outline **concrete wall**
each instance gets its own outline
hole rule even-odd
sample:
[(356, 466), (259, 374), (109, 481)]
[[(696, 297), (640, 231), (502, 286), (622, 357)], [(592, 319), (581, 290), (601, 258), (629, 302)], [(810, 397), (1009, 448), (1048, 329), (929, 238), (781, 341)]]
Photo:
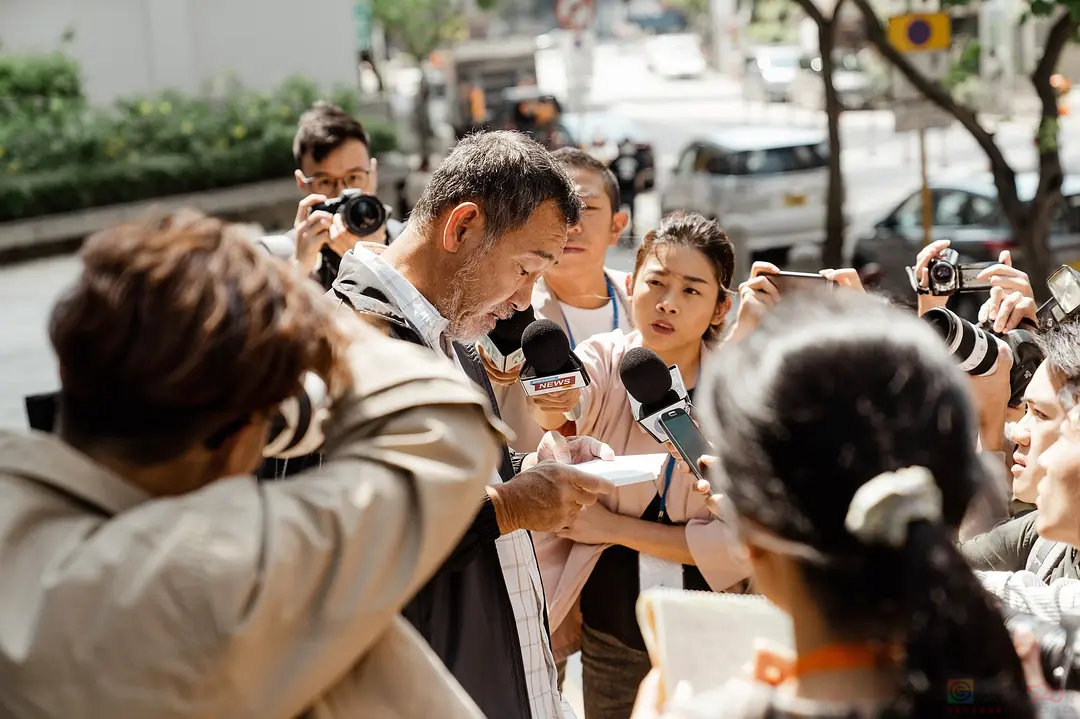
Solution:
[(357, 83), (356, 42), (352, 0), (321, 0), (313, 5), (292, 0), (3, 0), (0, 4), (0, 39), (4, 51), (50, 51), (59, 47), (65, 29), (75, 30), (74, 40), (66, 50), (82, 64), (87, 91), (94, 102), (105, 103), (119, 97), (171, 88), (190, 93), (200, 92), (206, 82), (232, 72), (246, 86), (260, 90), (270, 90), (292, 75), (306, 75), (326, 86)]

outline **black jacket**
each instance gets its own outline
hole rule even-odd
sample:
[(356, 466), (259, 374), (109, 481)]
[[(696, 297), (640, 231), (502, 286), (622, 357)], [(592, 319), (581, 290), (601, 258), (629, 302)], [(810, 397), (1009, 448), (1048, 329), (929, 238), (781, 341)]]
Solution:
[[(486, 716), (496, 719), (529, 719), (531, 712), (516, 622), (504, 580), (495, 541), (500, 535), (493, 507), (486, 496), (482, 508), (447, 561), (402, 612), (426, 640)], [(420, 335), (390, 302), (373, 274), (350, 254), (345, 257), (331, 295), (357, 311), (387, 321), (392, 337), (424, 345)], [(474, 347), (454, 344), (459, 358), (470, 379), (486, 392), (497, 414), (497, 406), (488, 377)], [(519, 471), (523, 456), (505, 447), (500, 477), (507, 482)]]

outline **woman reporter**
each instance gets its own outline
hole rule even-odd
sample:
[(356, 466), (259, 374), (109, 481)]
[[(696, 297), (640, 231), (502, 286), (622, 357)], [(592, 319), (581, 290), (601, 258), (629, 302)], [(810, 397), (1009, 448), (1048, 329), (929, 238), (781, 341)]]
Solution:
[[(7, 717), (237, 717), (355, 716), (361, 708), (379, 715), (476, 717), (478, 711), (395, 614), (449, 553), (474, 511), (498, 457), (498, 439), (476, 391), (464, 385), (444, 363), (357, 324), (341, 325), (315, 285), (252, 245), (241, 228), (195, 214), (179, 213), (154, 222), (133, 223), (103, 231), (86, 241), (81, 275), (53, 309), (49, 334), (59, 361), (62, 386), (57, 436), (0, 432), (0, 698), (0, 715)], [(298, 389), (305, 371), (322, 377), (335, 399), (327, 425), (324, 467), (289, 482), (259, 484), (251, 474), (261, 459), (270, 414)], [(428, 695), (411, 696), (409, 681), (424, 681)]]
[[(974, 682), (971, 713), (999, 713), (1012, 717), (1033, 717), (1021, 666), (1000, 616), (954, 545), (955, 530), (972, 498), (989, 477), (970, 440), (976, 428), (966, 382), (933, 330), (912, 316), (856, 293), (834, 293), (797, 302), (780, 302), (742, 342), (724, 346), (703, 377), (703, 411), (719, 457), (713, 464), (717, 481), (726, 488), (724, 514), (736, 523), (749, 555), (756, 587), (793, 618), (795, 654), (787, 657), (759, 657), (759, 681), (737, 681), (666, 708), (665, 717), (691, 719), (702, 717), (939, 717), (949, 713), (954, 681)], [(635, 717), (657, 716), (653, 682), (647, 682)]]

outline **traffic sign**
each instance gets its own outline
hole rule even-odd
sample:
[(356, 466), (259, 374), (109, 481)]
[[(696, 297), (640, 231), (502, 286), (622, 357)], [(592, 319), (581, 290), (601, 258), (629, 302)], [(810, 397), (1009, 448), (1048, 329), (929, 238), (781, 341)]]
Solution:
[(915, 13), (891, 17), (889, 21), (888, 34), (890, 44), (900, 52), (907, 53), (948, 50), (951, 45), (951, 17), (946, 13)]
[(595, 0), (557, 0), (555, 7), (556, 18), (561, 28), (568, 30), (584, 30), (591, 27), (595, 18)]

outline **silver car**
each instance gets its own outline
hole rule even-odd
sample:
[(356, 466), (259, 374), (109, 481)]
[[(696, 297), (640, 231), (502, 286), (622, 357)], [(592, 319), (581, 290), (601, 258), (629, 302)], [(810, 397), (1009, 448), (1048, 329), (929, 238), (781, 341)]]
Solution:
[(744, 99), (766, 102), (789, 102), (792, 98), (792, 88), (800, 69), (801, 49), (797, 46), (761, 46), (751, 50), (745, 60), (742, 82)]
[(823, 238), (827, 198), (829, 149), (825, 133), (819, 130), (770, 126), (726, 128), (701, 137), (685, 147), (672, 176), (661, 191), (661, 209), (665, 213), (676, 210), (697, 212), (719, 221), (735, 244), (737, 265), (736, 278), (745, 277), (753, 260), (766, 260), (782, 266), (787, 264), (791, 249), (801, 246), (811, 251), (817, 250)]

